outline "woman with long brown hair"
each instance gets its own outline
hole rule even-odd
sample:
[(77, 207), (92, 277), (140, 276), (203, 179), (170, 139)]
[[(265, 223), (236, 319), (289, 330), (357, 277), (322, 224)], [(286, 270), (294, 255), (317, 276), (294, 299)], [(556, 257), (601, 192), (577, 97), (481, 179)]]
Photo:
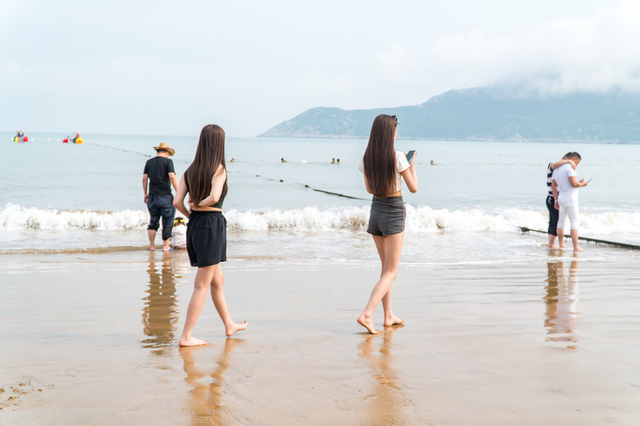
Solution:
[(397, 134), (397, 116), (382, 114), (376, 117), (372, 126), (368, 145), (358, 168), (363, 172), (366, 190), (373, 196), (367, 233), (372, 234), (381, 262), (381, 276), (373, 290), (364, 310), (356, 321), (372, 334), (380, 333), (373, 325), (372, 315), (378, 303), (382, 301), (384, 312), (384, 326), (400, 325), (405, 321), (394, 315), (391, 307), (391, 287), (397, 275), (403, 240), (406, 214), (401, 191), (402, 179), (411, 192), (416, 193), (418, 185), (415, 167), (416, 155), (409, 161), (403, 152), (395, 150), (395, 141)]
[[(186, 320), (179, 346), (201, 346), (208, 342), (193, 337), (192, 333), (206, 300), (209, 287), (215, 308), (224, 324), (227, 337), (247, 327), (247, 322), (235, 323), (228, 311), (223, 290), (224, 278), (220, 263), (226, 260), (226, 220), (222, 214), (222, 205), (228, 190), (225, 160), (225, 134), (223, 129), (216, 125), (207, 125), (202, 129), (194, 160), (182, 176), (174, 200), (174, 205), (189, 221), (187, 229), (187, 248), (191, 265), (198, 268), (194, 283), (194, 290), (188, 307)], [(190, 210), (183, 204), (188, 192)]]

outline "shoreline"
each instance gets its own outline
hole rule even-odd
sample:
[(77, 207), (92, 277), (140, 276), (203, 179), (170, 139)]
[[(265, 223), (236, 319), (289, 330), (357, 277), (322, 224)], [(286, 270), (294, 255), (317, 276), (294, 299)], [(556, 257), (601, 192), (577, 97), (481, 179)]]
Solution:
[[(402, 265), (394, 287), (393, 310), (407, 322), (404, 327), (385, 328), (381, 335), (367, 335), (355, 321), (380, 273), (376, 262), (287, 261), (247, 260), (228, 262), (223, 266), (229, 310), (236, 321), (249, 320), (249, 328), (228, 339), (211, 303), (206, 304), (194, 334), (211, 342), (203, 348), (179, 348), (177, 344), (195, 275), (184, 252), (156, 253), (134, 251), (104, 254), (8, 256), (14, 266), (0, 272), (0, 320), (4, 325), (0, 340), (1, 386), (0, 403), (4, 424), (185, 424), (208, 422), (227, 424), (410, 424), (537, 425), (547, 423), (593, 425), (632, 424), (640, 419), (636, 404), (640, 395), (640, 374), (635, 367), (640, 351), (640, 318), (634, 259), (574, 257), (568, 252), (523, 261), (486, 264)], [(379, 306), (373, 323), (381, 329), (382, 312)]]

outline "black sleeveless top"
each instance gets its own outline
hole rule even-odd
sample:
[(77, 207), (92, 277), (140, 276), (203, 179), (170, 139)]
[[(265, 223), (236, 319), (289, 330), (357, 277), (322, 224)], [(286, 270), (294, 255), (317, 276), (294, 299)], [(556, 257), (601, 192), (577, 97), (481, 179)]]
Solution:
[[(209, 206), (209, 207), (222, 209), (223, 201), (224, 203), (224, 198), (226, 197), (228, 190), (227, 180), (225, 179), (222, 192), (218, 201), (213, 205)], [(187, 189), (189, 192), (189, 185), (187, 173), (188, 170), (184, 172), (184, 178)]]

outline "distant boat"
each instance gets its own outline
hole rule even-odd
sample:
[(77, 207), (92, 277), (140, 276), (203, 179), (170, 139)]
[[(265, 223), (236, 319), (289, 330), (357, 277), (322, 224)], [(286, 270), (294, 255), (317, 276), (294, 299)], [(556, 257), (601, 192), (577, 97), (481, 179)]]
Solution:
[(29, 138), (26, 135), (25, 136), (23, 131), (18, 131), (16, 136), (14, 136), (13, 141), (19, 143), (28, 142)]
[(82, 144), (84, 143), (84, 139), (76, 132), (74, 136), (65, 138), (61, 141), (64, 143), (69, 143), (69, 142), (77, 144)]

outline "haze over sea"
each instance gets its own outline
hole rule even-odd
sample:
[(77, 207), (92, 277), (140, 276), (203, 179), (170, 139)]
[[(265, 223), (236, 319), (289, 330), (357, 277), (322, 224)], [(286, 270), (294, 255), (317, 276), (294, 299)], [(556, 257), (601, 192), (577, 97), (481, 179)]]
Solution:
[[(541, 250), (547, 236), (521, 233), (519, 226), (547, 230), (545, 170), (549, 161), (560, 159), (567, 151), (578, 151), (583, 157), (577, 176), (592, 180), (589, 186), (580, 190), (581, 236), (640, 245), (640, 186), (633, 184), (640, 180), (640, 145), (581, 143), (422, 141), (398, 139), (395, 146), (402, 151), (418, 150), (419, 193), (404, 192), (408, 215), (403, 262), (416, 263), (476, 261), (499, 261), (510, 253), (518, 258), (546, 254)], [(177, 151), (173, 159), (178, 175), (192, 162), (198, 136), (140, 136), (83, 134), (84, 145), (62, 144), (62, 133), (32, 133), (29, 143), (13, 143), (11, 132), (0, 133), (5, 158), (0, 173), (0, 253), (90, 250), (126, 250), (145, 247), (148, 215), (142, 201), (141, 175), (145, 161), (156, 154), (152, 147), (166, 141)], [(230, 258), (257, 257), (346, 260), (377, 259), (365, 230), (370, 203), (357, 164), (366, 146), (367, 140), (238, 138), (227, 137), (226, 152), (230, 191), (224, 205), (229, 226)], [(612, 250), (597, 248), (598, 254), (606, 256)], [(429, 250), (444, 243), (448, 250)], [(332, 158), (340, 158), (340, 165), (331, 165)], [(346, 198), (313, 189), (355, 197)]]

